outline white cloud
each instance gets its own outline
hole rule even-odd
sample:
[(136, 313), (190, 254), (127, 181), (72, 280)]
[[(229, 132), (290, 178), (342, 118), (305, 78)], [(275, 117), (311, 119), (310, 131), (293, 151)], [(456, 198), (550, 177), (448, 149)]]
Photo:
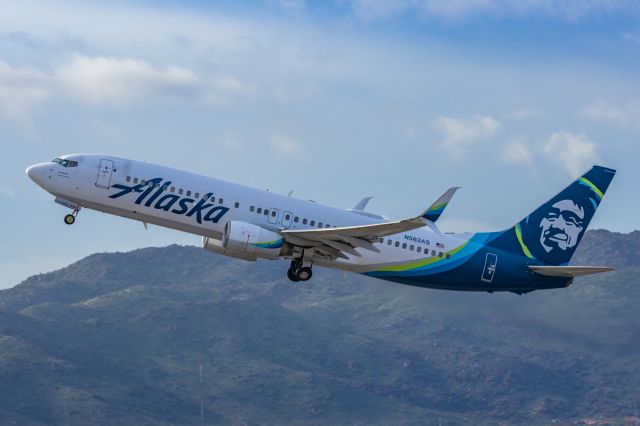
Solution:
[(49, 77), (45, 74), (32, 68), (13, 68), (0, 60), (0, 119), (4, 119), (21, 122), (27, 121), (29, 114), (34, 107), (42, 101), (49, 97), (51, 93), (51, 82)]
[(464, 154), (477, 140), (487, 138), (496, 134), (500, 127), (500, 123), (491, 117), (487, 116), (474, 116), (469, 119), (445, 117), (438, 118), (435, 122), (435, 127), (442, 133), (443, 137), (440, 143), (441, 148), (453, 156), (459, 156)]
[(635, 100), (630, 101), (621, 106), (601, 99), (593, 102), (583, 110), (582, 115), (592, 119), (601, 120), (626, 124), (636, 124), (640, 122), (640, 102)]
[(564, 167), (567, 172), (573, 177), (577, 177), (590, 166), (599, 161), (596, 144), (592, 142), (583, 134), (578, 134), (563, 131), (552, 134), (542, 148), (543, 153), (552, 161)]
[(300, 150), (299, 143), (287, 136), (282, 134), (273, 134), (270, 140), (272, 148), (277, 152), (281, 154), (289, 156), (298, 154)]
[(502, 157), (505, 162), (509, 164), (519, 165), (522, 164), (527, 164), (531, 163), (532, 157), (531, 152), (529, 148), (525, 142), (521, 140), (513, 140), (508, 143), (504, 148)]
[(66, 90), (73, 96), (79, 99), (90, 103), (111, 102), (118, 104), (127, 103), (137, 98), (157, 94), (171, 95), (188, 97), (197, 92), (200, 82), (193, 72), (185, 68), (169, 67), (162, 70), (154, 68), (146, 62), (132, 59), (123, 59), (100, 57), (78, 57), (56, 70), (56, 77)]

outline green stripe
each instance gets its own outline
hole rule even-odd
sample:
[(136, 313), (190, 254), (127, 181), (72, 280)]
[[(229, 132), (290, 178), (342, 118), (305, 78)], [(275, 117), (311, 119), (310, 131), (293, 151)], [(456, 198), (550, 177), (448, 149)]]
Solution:
[(534, 260), (534, 256), (533, 256), (528, 248), (523, 241), (522, 236), (520, 224), (518, 223), (515, 228), (516, 235), (517, 239), (521, 246), (525, 255), (530, 258)]
[[(427, 259), (405, 264), (398, 265), (386, 267), (377, 270), (374, 272), (401, 272), (413, 269), (417, 269), (422, 267), (436, 262), (441, 260), (445, 260), (447, 258), (443, 256), (442, 258), (438, 257), (432, 257)], [(445, 252), (445, 255), (448, 254), (452, 257), (454, 255), (464, 248), (469, 242), (468, 241), (456, 248), (448, 252)]]
[(582, 176), (579, 180), (583, 182), (587, 185), (602, 199), (604, 194), (590, 181), (583, 177)]

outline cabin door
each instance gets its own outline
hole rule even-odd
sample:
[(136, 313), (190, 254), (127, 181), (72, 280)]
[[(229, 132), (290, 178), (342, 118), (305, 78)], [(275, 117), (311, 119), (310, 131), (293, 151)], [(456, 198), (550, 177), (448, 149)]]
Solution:
[(497, 264), (497, 255), (492, 253), (486, 253), (485, 263), (482, 275), (482, 281), (489, 283), (491, 283), (494, 277)]
[(111, 177), (112, 177), (114, 163), (110, 160), (102, 159), (100, 163), (100, 168), (98, 173), (97, 180), (95, 184), (96, 186), (108, 189), (110, 186)]

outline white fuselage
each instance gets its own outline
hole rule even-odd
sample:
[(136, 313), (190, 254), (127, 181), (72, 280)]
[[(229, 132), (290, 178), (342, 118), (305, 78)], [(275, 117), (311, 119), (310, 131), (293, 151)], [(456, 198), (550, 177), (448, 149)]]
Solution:
[[(227, 222), (234, 221), (250, 223), (270, 230), (319, 228), (352, 226), (384, 222), (383, 218), (357, 211), (345, 210), (224, 181), (162, 166), (116, 157), (100, 155), (68, 155), (60, 158), (78, 163), (76, 167), (65, 167), (58, 163), (42, 163), (30, 169), (29, 176), (46, 190), (64, 202), (144, 222), (216, 239), (222, 238)], [(380, 251), (357, 250), (360, 256), (350, 254), (343, 258), (332, 260), (317, 258), (314, 262), (326, 266), (361, 272), (372, 270), (381, 265), (387, 265), (402, 261), (418, 260), (433, 256), (437, 257), (468, 240), (466, 234), (441, 234), (425, 227), (408, 232), (387, 236), (374, 244)], [(148, 187), (149, 180), (158, 183), (156, 188)], [(122, 189), (140, 185), (139, 191)]]

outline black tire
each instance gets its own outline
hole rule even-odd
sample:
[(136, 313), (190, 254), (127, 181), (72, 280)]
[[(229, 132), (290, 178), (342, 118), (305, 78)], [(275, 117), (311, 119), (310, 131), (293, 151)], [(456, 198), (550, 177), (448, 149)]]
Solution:
[(293, 269), (288, 269), (287, 274), (287, 278), (293, 282), (297, 282), (300, 281)]
[(73, 214), (69, 214), (65, 216), (64, 219), (65, 224), (70, 225), (74, 224), (75, 220), (75, 216), (71, 215)]
[(304, 267), (299, 269), (296, 273), (297, 278), (301, 281), (308, 281), (312, 276), (312, 269), (309, 267)]

